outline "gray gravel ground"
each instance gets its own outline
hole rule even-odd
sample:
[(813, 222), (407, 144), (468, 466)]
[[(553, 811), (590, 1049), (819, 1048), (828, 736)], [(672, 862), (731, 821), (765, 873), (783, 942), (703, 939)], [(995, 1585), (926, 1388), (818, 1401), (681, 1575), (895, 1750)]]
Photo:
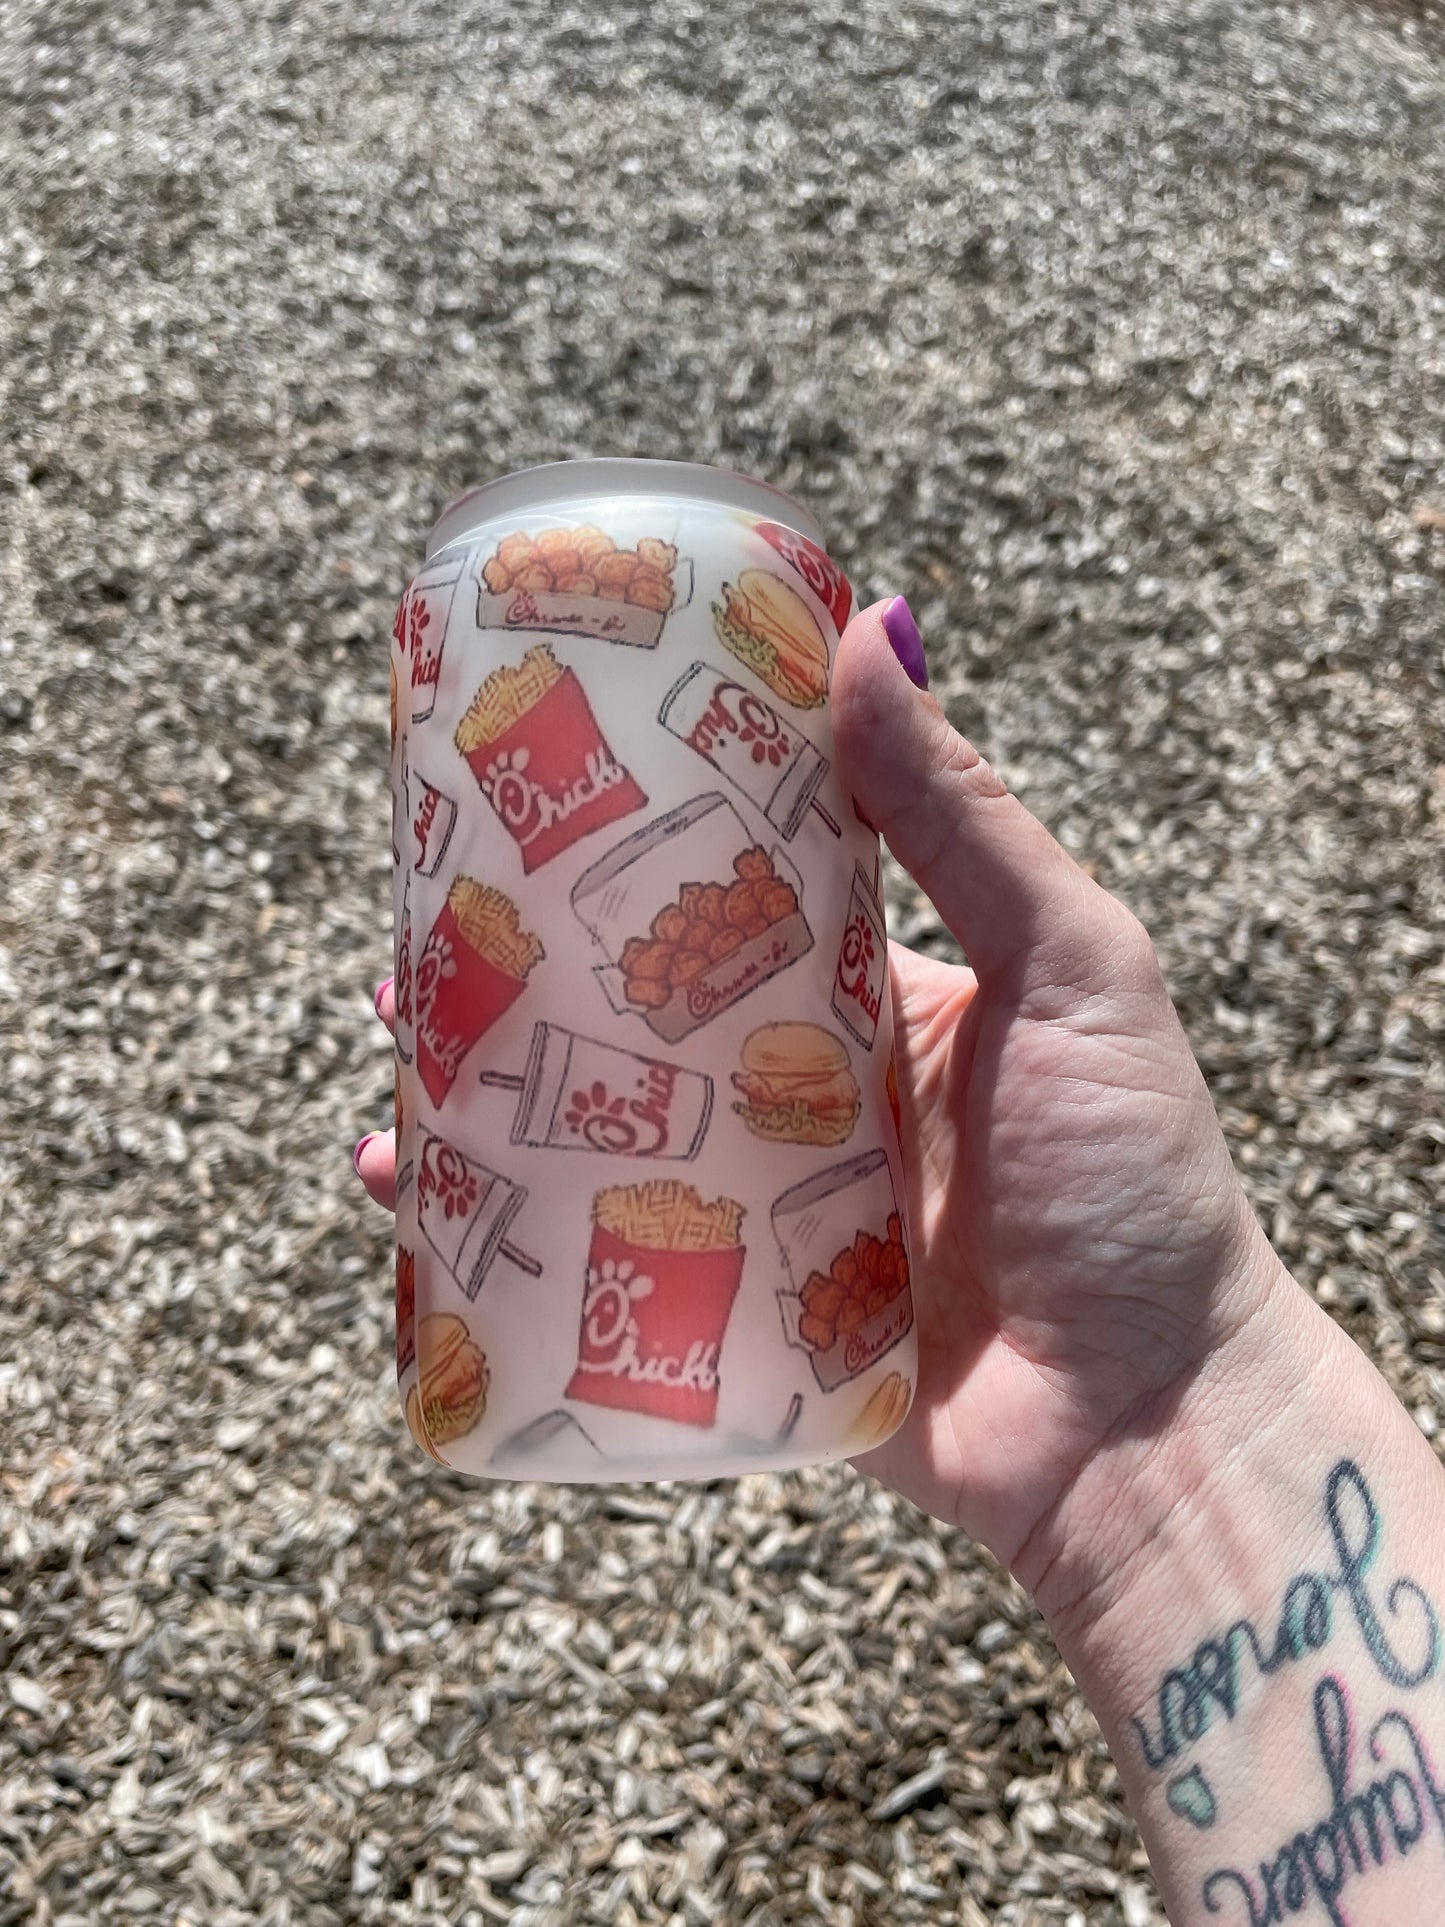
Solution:
[[(1256, 1202), (1297, 1273), (1370, 1349), (1432, 1438), (1445, 1410), (1445, 901), (1439, 856), (1445, 817), (1445, 37), (1437, 10), (1130, 0), (758, 4), (617, 0), (608, 9), (290, 0), (14, 0), (0, 14), (0, 943), (4, 1054), (0, 1474), (0, 1921), (54, 1923), (906, 1922), (1140, 1927), (1161, 1917), (1097, 1733), (1024, 1598), (964, 1542), (846, 1472), (691, 1491), (487, 1489), (440, 1474), (403, 1442), (393, 1396), (386, 1224), (353, 1185), (349, 1145), (387, 1112), (390, 1064), (369, 1000), (388, 958), (384, 647), (393, 598), (437, 506), (466, 482), (529, 460), (609, 450), (706, 457), (779, 479), (816, 506), (863, 593), (910, 593), (945, 700), (1041, 815), (1149, 920)], [(927, 906), (895, 889), (904, 934), (940, 946)]]

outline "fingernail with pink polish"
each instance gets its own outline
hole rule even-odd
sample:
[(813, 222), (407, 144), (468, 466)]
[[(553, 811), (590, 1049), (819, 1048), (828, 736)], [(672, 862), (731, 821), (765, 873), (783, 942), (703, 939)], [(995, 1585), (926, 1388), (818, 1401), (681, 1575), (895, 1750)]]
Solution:
[(360, 1158), (365, 1148), (378, 1133), (373, 1132), (365, 1135), (357, 1143), (353, 1152), (353, 1166), (356, 1173), (360, 1177)]
[(893, 652), (912, 682), (922, 690), (928, 687), (928, 672), (920, 632), (905, 597), (899, 596), (894, 598), (883, 612), (882, 623)]
[(374, 1007), (379, 1017), (381, 1013), (381, 1002), (386, 991), (392, 985), (394, 978), (389, 976), (378, 985), (374, 993)]

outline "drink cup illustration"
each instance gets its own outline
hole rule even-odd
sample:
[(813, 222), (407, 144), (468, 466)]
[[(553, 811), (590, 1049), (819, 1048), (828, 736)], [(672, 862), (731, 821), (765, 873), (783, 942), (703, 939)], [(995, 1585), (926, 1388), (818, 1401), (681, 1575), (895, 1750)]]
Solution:
[(404, 772), (408, 805), (407, 816), (410, 830), (412, 867), (417, 876), (432, 877), (438, 873), (445, 859), (458, 818), (458, 803), (414, 769), (408, 768)]
[(887, 943), (883, 910), (871, 880), (858, 865), (855, 870), (834, 979), (832, 1009), (860, 1044), (871, 1051), (888, 985)]
[(816, 798), (828, 771), (828, 763), (806, 737), (757, 694), (701, 663), (695, 663), (667, 694), (658, 718), (663, 726), (700, 755), (747, 797), (784, 839), (791, 840), (811, 810), (834, 836), (842, 835), (838, 823)]
[(428, 1136), (423, 1141), (417, 1165), (417, 1215), (421, 1231), (469, 1299), (475, 1299), (499, 1255), (530, 1275), (539, 1276), (541, 1266), (507, 1237), (510, 1226), (526, 1201), (527, 1191), (439, 1138)]
[(397, 614), (396, 629), (403, 653), (409, 658), (410, 716), (413, 724), (425, 721), (433, 713), (453, 604), (464, 568), (465, 556), (450, 553), (425, 566), (411, 581)]
[(546, 1021), (535, 1024), (527, 1063), (521, 1075), (487, 1070), (479, 1081), (485, 1086), (517, 1091), (518, 1099), (510, 1141), (531, 1147), (588, 1150), (624, 1157), (683, 1160), (694, 1158), (704, 1142), (713, 1107), (713, 1080), (704, 1074), (585, 1036)]

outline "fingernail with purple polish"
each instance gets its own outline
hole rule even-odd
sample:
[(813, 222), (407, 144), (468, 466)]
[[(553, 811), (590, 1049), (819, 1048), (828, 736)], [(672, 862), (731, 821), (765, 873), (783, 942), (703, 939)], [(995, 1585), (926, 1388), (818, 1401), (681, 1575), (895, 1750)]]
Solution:
[(882, 623), (893, 652), (912, 682), (922, 690), (928, 687), (928, 672), (919, 630), (906, 599), (901, 595), (894, 598), (883, 612)]
[(360, 1157), (365, 1148), (377, 1133), (373, 1132), (365, 1135), (357, 1143), (353, 1152), (353, 1167), (356, 1174), (360, 1177)]
[(390, 976), (378, 985), (374, 993), (374, 1007), (379, 1017), (381, 1013), (381, 1002), (384, 995), (395, 979)]

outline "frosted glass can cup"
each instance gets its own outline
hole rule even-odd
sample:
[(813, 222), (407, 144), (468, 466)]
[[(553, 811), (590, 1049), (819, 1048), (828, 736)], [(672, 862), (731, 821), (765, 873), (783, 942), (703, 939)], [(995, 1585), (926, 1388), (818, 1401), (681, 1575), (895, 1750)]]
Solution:
[(777, 489), (716, 469), (670, 462), (595, 459), (532, 469), (473, 489), (444, 512), (396, 612), (391, 652), (392, 828), (396, 938), (396, 1338), (400, 1404), (417, 1445), (447, 1466), (482, 1477), (580, 1481), (714, 1478), (830, 1460), (881, 1444), (906, 1416), (917, 1375), (910, 1260), (877, 836), (857, 810), (831, 737), (829, 678), (853, 596), (811, 517)]

